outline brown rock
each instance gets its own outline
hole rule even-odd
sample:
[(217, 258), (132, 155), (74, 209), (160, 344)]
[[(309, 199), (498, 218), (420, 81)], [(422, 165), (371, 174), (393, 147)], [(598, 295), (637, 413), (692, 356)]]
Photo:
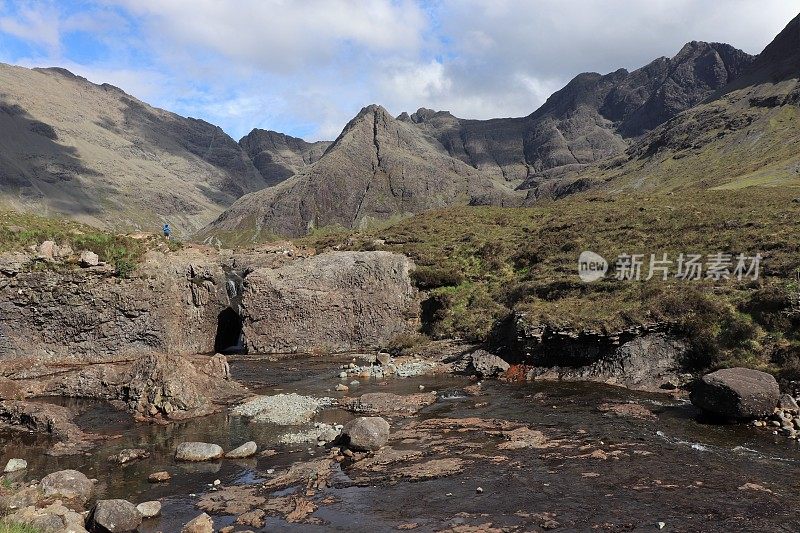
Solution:
[(778, 403), (780, 392), (778, 384), (772, 375), (751, 369), (741, 368), (731, 368), (716, 371), (705, 375), (693, 388), (690, 395), (690, 399), (694, 405), (711, 414), (728, 418), (743, 419), (757, 418), (770, 415)]
[(384, 252), (332, 252), (296, 261), (277, 269), (267, 268), (257, 269), (246, 277), (243, 298), (244, 333), (251, 351), (262, 353), (324, 350), (329, 351), (344, 351), (362, 349), (384, 343), (401, 333), (409, 331), (412, 326), (409, 319), (417, 313), (416, 292), (411, 283), (409, 272), (412, 264), (405, 256)]
[(151, 483), (157, 483), (169, 481), (172, 477), (170, 473), (166, 471), (160, 471), (152, 473), (148, 476), (148, 481)]
[(205, 513), (203, 513), (192, 520), (181, 529), (181, 533), (214, 533), (213, 521), (209, 515)]

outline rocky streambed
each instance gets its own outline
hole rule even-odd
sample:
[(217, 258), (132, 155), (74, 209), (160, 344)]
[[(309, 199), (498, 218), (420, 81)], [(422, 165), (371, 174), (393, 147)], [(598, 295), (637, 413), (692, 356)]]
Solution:
[[(507, 383), (439, 373), (419, 361), (371, 361), (371, 357), (331, 356), (282, 358), (250, 357), (230, 360), (230, 375), (258, 395), (242, 403), (249, 408), (224, 408), (206, 416), (166, 424), (138, 422), (128, 413), (100, 400), (39, 400), (77, 411), (75, 426), (93, 437), (92, 446), (73, 455), (50, 455), (55, 439), (36, 433), (2, 430), (2, 464), (15, 457), (27, 460), (27, 468), (4, 476), (4, 507), (21, 487), (59, 470), (74, 469), (96, 480), (84, 509), (92, 509), (96, 500), (124, 499), (134, 504), (155, 501), (161, 503), (160, 515), (142, 521), (139, 532), (177, 532), (203, 512), (209, 516), (215, 530), (234, 531), (491, 531), (598, 530), (731, 531), (798, 530), (800, 522), (791, 504), (800, 493), (794, 478), (800, 473), (797, 442), (750, 425), (705, 422), (684, 396), (639, 392), (593, 383)], [(378, 450), (364, 451), (334, 439), (342, 427), (358, 417), (383, 417), (389, 424), (388, 438)], [(255, 456), (191, 462), (176, 460), (176, 450), (183, 442), (209, 442), (228, 452), (251, 440), (258, 446)], [(128, 449), (140, 449), (145, 453), (120, 462)], [(389, 367), (419, 370), (400, 375)]]

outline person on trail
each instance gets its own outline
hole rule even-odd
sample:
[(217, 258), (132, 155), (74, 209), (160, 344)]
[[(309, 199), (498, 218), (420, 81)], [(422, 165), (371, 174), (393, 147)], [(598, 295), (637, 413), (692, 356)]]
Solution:
[(171, 232), (171, 230), (169, 224), (164, 224), (163, 228), (163, 232), (164, 236), (167, 240), (170, 240)]

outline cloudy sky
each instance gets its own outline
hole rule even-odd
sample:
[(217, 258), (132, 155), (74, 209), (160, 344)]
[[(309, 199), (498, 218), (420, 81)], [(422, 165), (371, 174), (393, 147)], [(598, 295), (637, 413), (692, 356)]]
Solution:
[(751, 53), (757, 53), (800, 11), (800, 0), (363, 0), (0, 0), (0, 61), (28, 66), (63, 66), (96, 82), (109, 82), (154, 105), (218, 124), (237, 139), (255, 127), (273, 129), (309, 139), (333, 138), (358, 110), (369, 103), (380, 103), (395, 114), (423, 107), (448, 110), (465, 119), (527, 115), (578, 72), (637, 68), (658, 57), (674, 55), (687, 40), (727, 42)]

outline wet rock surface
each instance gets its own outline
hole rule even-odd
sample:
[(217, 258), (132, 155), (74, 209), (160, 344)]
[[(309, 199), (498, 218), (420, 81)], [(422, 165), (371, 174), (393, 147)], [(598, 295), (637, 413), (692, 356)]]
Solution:
[[(359, 378), (359, 397), (378, 393), (390, 403), (409, 404), (413, 412), (394, 410), (382, 415), (391, 423), (387, 443), (373, 452), (350, 450), (340, 443), (279, 443), (283, 434), (332, 429), (361, 414), (343, 408), (352, 398), (322, 407), (304, 424), (288, 427), (220, 413), (170, 425), (140, 424), (119, 426), (120, 438), (102, 442), (94, 456), (77, 455), (57, 459), (73, 465), (86, 465), (99, 479), (95, 490), (99, 499), (123, 498), (135, 502), (160, 500), (161, 514), (140, 524), (140, 532), (179, 531), (201, 512), (208, 513), (200, 531), (317, 530), (528, 531), (557, 528), (568, 530), (647, 530), (664, 521), (666, 529), (752, 531), (800, 526), (788, 502), (797, 495), (785, 478), (796, 474), (793, 445), (758, 428), (739, 424), (717, 425), (695, 420), (696, 410), (684, 400), (592, 384), (476, 382), (468, 377), (427, 376), (405, 378)], [(316, 357), (302, 360), (233, 361), (231, 374), (245, 378), (260, 394), (294, 391), (315, 399), (329, 394), (339, 368)], [(250, 440), (265, 451), (250, 458), (199, 463), (175, 462), (175, 444), (193, 441), (216, 442), (229, 451)], [(50, 504), (35, 484), (15, 487), (15, 506), (40, 514)], [(54, 470), (55, 459), (33, 453), (41, 444), (34, 443), (25, 454), (11, 440), (8, 454), (30, 460), (26, 477)], [(125, 448), (146, 447), (152, 457), (110, 469), (107, 458)], [(173, 475), (167, 483), (148, 483), (149, 475), (160, 470)], [(103, 410), (95, 415), (99, 425), (119, 424)], [(6, 509), (9, 502), (0, 486), (0, 504)], [(88, 414), (79, 409), (79, 423), (86, 423)], [(264, 386), (255, 386), (255, 376), (262, 376)]]
[(366, 451), (374, 451), (379, 449), (388, 442), (390, 428), (389, 423), (384, 419), (380, 417), (359, 417), (345, 424), (342, 430), (342, 434), (345, 443), (351, 450)]
[(87, 525), (92, 533), (128, 533), (137, 531), (142, 521), (142, 515), (135, 505), (126, 500), (120, 499), (113, 499), (109, 500), (98, 500), (87, 521)]
[(200, 442), (186, 442), (178, 445), (175, 454), (176, 461), (202, 462), (209, 461), (221, 458), (223, 455), (223, 450), (220, 445)]
[(780, 398), (780, 390), (777, 382), (772, 375), (754, 370), (742, 368), (732, 368), (719, 370), (705, 375), (694, 386), (691, 393), (691, 399), (692, 403), (710, 414), (723, 417), (738, 419), (751, 419), (766, 416), (772, 413)]

